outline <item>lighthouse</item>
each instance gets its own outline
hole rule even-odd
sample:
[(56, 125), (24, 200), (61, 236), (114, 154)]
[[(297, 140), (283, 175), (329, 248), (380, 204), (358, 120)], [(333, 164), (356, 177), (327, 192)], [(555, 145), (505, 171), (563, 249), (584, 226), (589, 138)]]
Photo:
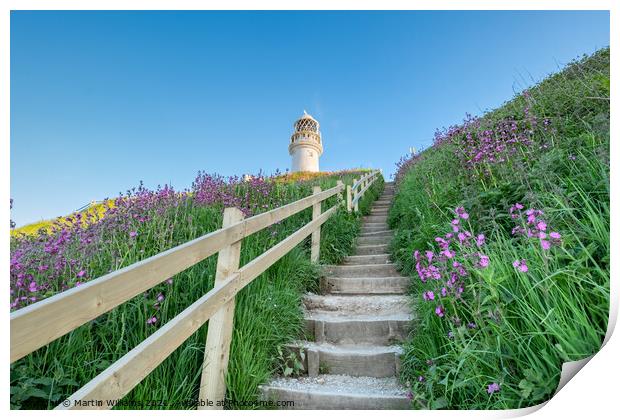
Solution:
[(292, 159), (292, 163), (291, 168), (292, 172), (299, 172), (303, 171), (312, 172), (319, 172), (319, 157), (323, 154), (323, 149), (318, 121), (316, 120), (304, 110), (304, 114), (294, 123), (294, 129), (289, 146), (289, 153)]

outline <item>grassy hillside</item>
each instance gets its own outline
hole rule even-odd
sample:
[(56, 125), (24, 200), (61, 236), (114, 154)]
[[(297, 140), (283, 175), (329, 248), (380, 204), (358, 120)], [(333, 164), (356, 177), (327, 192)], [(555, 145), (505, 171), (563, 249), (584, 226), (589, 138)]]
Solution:
[[(69, 216), (36, 235), (19, 235), (11, 238), (11, 308), (16, 309), (138, 261), (221, 227), (223, 207), (236, 206), (249, 216), (273, 209), (311, 194), (314, 184), (326, 189), (336, 185), (337, 179), (349, 184), (360, 176), (359, 172), (341, 172), (306, 178), (299, 182), (273, 177), (258, 176), (245, 181), (238, 178), (231, 179), (200, 173), (189, 190), (179, 192), (165, 186), (154, 191), (139, 187), (108, 205), (100, 218), (77, 214)], [(11, 365), (11, 408), (52, 408), (150, 335), (213, 287), (216, 257), (213, 256)], [(309, 244), (306, 240), (240, 292), (236, 300), (235, 324), (227, 382), (229, 398), (244, 401), (255, 400), (258, 387), (286, 362), (278, 358), (280, 348), (302, 332), (301, 296), (304, 291), (318, 289), (318, 266), (309, 262)], [(188, 340), (129, 394), (126, 399), (139, 401), (160, 400), (167, 402), (166, 408), (192, 408), (186, 401), (197, 398), (207, 329), (206, 324)], [(325, 223), (322, 232), (322, 263), (337, 263), (350, 251), (359, 228), (359, 217), (340, 210)], [(310, 208), (244, 240), (241, 253), (242, 266), (311, 220)], [(383, 183), (378, 181), (361, 203), (361, 209), (366, 213), (370, 201), (380, 193)], [(336, 197), (332, 197), (324, 209), (336, 204)]]
[[(361, 168), (357, 169), (335, 172), (299, 172), (280, 175), (277, 174), (272, 177), (273, 182), (284, 183), (291, 182), (310, 181), (333, 175), (342, 176), (349, 174), (353, 177), (371, 169), (365, 169)], [(72, 224), (66, 218), (74, 216), (74, 215), (39, 221), (15, 228), (11, 225), (11, 236), (30, 235), (37, 235), (41, 229), (50, 232), (59, 224)], [(109, 208), (114, 206), (114, 200), (107, 199), (102, 202), (93, 203), (84, 210), (79, 212), (84, 222), (90, 218), (100, 219)], [(13, 205), (13, 201), (11, 199), (11, 209)], [(88, 216), (91, 212), (93, 216)]]
[(418, 155), (404, 157), (398, 165), (396, 198), (388, 222), (398, 231), (392, 244), (392, 255), (413, 279), (412, 303), (419, 318), (403, 358), (403, 379), (411, 385), (414, 408), (500, 409), (530, 406), (551, 398), (557, 386), (562, 362), (588, 357), (599, 349), (607, 328), (609, 297), (609, 48), (574, 62), (497, 109), (478, 118), (468, 117), (463, 124), (438, 131), (433, 146)]

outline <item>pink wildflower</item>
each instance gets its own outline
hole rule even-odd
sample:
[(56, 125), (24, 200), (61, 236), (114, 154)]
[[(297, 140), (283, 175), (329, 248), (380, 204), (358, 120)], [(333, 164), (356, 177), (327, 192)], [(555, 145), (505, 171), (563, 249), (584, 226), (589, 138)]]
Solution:
[(528, 267), (525, 259), (521, 259), (523, 260), (515, 260), (513, 263), (513, 267), (517, 268), (522, 272), (527, 272), (529, 268)]
[(484, 268), (488, 266), (490, 261), (489, 262), (489, 257), (485, 255), (480, 255), (480, 259), (479, 262), (480, 266)]

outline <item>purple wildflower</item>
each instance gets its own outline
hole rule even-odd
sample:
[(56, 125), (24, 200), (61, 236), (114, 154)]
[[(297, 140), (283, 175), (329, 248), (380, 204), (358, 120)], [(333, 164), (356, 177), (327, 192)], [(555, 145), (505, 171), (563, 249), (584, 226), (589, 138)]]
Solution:
[(500, 390), (500, 385), (494, 382), (494, 383), (489, 384), (487, 388), (487, 393), (490, 395), (494, 394), (495, 392), (499, 392)]

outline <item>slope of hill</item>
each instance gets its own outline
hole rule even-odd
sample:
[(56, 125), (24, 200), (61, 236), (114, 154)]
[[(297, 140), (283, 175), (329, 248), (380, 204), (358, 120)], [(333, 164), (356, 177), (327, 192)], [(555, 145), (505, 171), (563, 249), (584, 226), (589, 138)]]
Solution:
[(500, 409), (530, 406), (551, 398), (557, 386), (562, 362), (584, 358), (599, 350), (606, 331), (609, 311), (609, 125), (610, 109), (609, 48), (574, 62), (497, 109), (479, 118), (468, 117), (463, 124), (438, 131), (433, 146), (418, 155), (405, 157), (398, 163), (397, 194), (388, 220), (397, 233), (390, 247), (394, 259), (413, 277), (412, 298), (418, 320), (403, 358), (402, 378), (411, 384), (414, 408)]

